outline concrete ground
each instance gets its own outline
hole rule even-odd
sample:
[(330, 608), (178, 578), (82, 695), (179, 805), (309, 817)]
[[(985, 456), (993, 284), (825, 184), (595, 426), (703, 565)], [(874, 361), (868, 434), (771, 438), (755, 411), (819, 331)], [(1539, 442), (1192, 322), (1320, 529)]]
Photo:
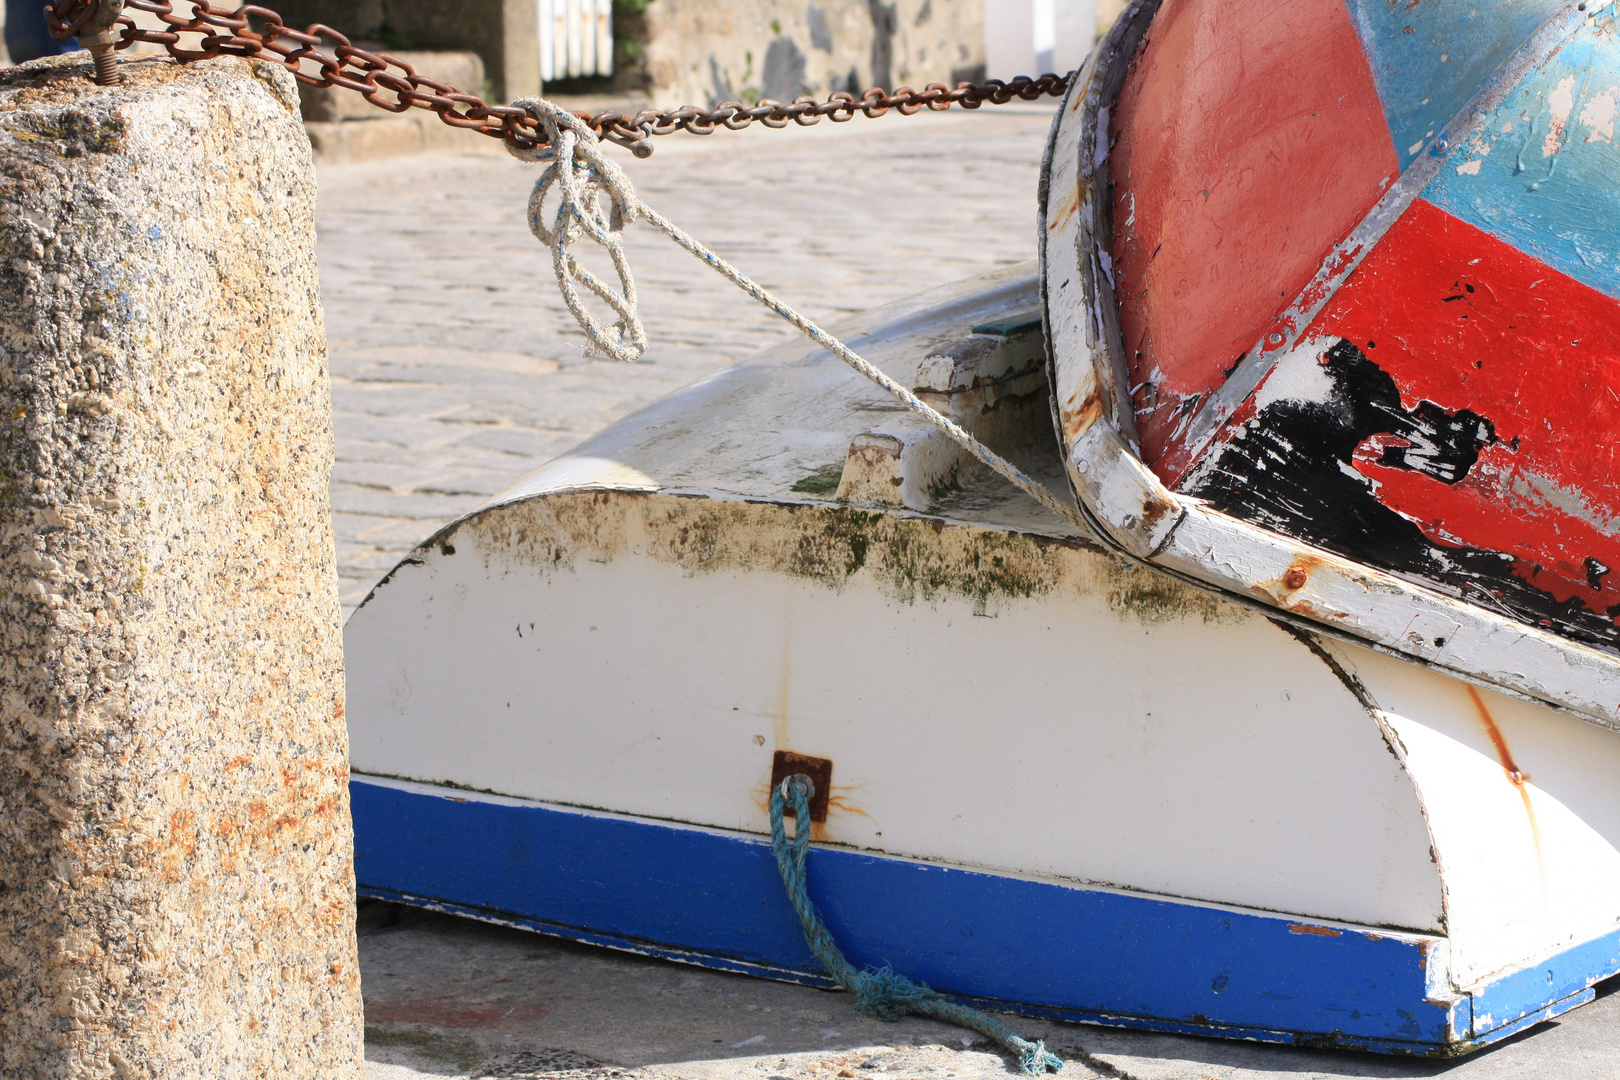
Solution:
[[(633, 229), (627, 241), (653, 346), (646, 364), (593, 363), (554, 289), (549, 258), (527, 232), (523, 212), (534, 169), (503, 157), (474, 152), (320, 168), (319, 246), (333, 373), (338, 455), (332, 495), (344, 606), (351, 609), (379, 577), (436, 528), (622, 415), (783, 339), (792, 332), (649, 229)], [(843, 995), (696, 969), (385, 904), (367, 904), (359, 918), (370, 1080), (439, 1076), (732, 1080), (958, 1080), (1016, 1075), (1008, 1062), (962, 1031), (926, 1021), (883, 1024), (851, 1014)], [(825, 320), (1034, 255), (1035, 184), (1050, 111), (1021, 106), (795, 129), (664, 138), (652, 159), (627, 165), (644, 198), (814, 317)], [(1620, 997), (1604, 997), (1567, 1017), (1458, 1063), (1411, 1061), (1010, 1020), (1017, 1031), (1043, 1038), (1070, 1062), (1064, 1076), (1172, 1080), (1323, 1080), (1342, 1077), (1453, 1077), (1457, 1080), (1620, 1080)]]
[[(847, 995), (691, 967), (373, 901), (360, 912), (359, 941), (367, 1021), (368, 1080), (414, 1080), (422, 1076), (537, 1077), (572, 1080), (1017, 1080), (1017, 1066), (974, 1034), (923, 1019), (887, 1024), (851, 1012)], [(1460, 1061), (1440, 1062), (1140, 1033), (1003, 1016), (1025, 1038), (1041, 1038), (1068, 1063), (1060, 1075), (1074, 1080), (1318, 1080), (1445, 1077), (1449, 1080), (1610, 1080), (1620, 1076), (1620, 995), (1607, 994), (1571, 1014)]]

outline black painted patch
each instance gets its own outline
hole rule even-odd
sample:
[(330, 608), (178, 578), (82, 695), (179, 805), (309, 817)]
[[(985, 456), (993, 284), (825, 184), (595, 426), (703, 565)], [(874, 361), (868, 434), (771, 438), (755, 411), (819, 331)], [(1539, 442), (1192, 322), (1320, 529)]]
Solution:
[[(1371, 482), (1353, 468), (1353, 454), (1369, 437), (1388, 435), (1378, 460), (1386, 466), (1420, 472), (1448, 485), (1461, 481), (1496, 437), (1490, 420), (1468, 410), (1450, 412), (1428, 401), (1405, 410), (1393, 379), (1350, 342), (1341, 341), (1327, 352), (1323, 366), (1334, 387), (1325, 401), (1286, 400), (1273, 403), (1217, 447), (1189, 475), (1182, 490), (1231, 515), (1421, 583), (1537, 627), (1548, 628), (1574, 640), (1620, 652), (1620, 636), (1613, 622), (1619, 603), (1606, 616), (1592, 611), (1577, 598), (1561, 602), (1512, 572), (1512, 557), (1495, 551), (1437, 546), (1414, 524), (1377, 500)], [(1595, 588), (1610, 568), (1590, 559), (1586, 571)]]

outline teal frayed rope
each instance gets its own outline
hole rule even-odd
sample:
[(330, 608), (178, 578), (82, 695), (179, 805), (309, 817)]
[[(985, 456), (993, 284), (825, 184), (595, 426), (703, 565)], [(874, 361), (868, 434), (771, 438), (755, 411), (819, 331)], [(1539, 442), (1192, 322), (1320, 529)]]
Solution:
[[(887, 967), (858, 971), (846, 960), (807, 893), (806, 860), (810, 834), (809, 796), (811, 786), (809, 778), (795, 775), (773, 789), (770, 806), (773, 850), (787, 894), (798, 916), (809, 947), (837, 984), (854, 995), (854, 1010), (891, 1023), (913, 1014), (943, 1021), (984, 1035), (1017, 1057), (1025, 1075), (1040, 1076), (1063, 1069), (1063, 1060), (1045, 1049), (1044, 1042), (1024, 1040), (988, 1014), (960, 1004), (925, 985), (913, 981)], [(796, 819), (795, 835), (790, 839), (785, 832), (785, 810), (790, 800)]]

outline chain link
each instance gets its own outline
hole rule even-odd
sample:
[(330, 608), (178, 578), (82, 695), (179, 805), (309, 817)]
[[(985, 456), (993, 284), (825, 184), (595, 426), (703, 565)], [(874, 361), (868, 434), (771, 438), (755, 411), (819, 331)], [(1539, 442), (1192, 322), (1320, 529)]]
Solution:
[[(164, 29), (141, 28), (126, 14), (118, 20), (120, 50), (139, 42), (162, 45), (180, 63), (231, 54), (283, 63), (303, 83), (321, 88), (340, 87), (357, 92), (378, 108), (398, 114), (416, 107), (434, 112), (446, 125), (472, 130), (525, 149), (544, 145), (545, 137), (532, 116), (520, 107), (493, 105), (459, 88), (418, 75), (410, 65), (386, 53), (374, 53), (355, 47), (348, 37), (321, 23), (300, 31), (286, 25), (275, 11), (253, 4), (229, 10), (204, 0), (127, 0), (126, 8), (156, 14)], [(814, 125), (824, 118), (845, 123), (859, 114), (874, 119), (893, 109), (906, 116), (924, 110), (943, 111), (954, 105), (970, 108), (1064, 94), (1069, 77), (1046, 73), (1039, 77), (957, 84), (954, 89), (935, 82), (922, 90), (871, 88), (859, 96), (844, 91), (831, 94), (825, 101), (803, 96), (787, 104), (763, 98), (751, 108), (733, 100), (709, 110), (690, 105), (669, 111), (643, 110), (630, 114), (614, 111), (578, 115), (595, 133), (644, 157), (651, 153), (649, 138), (679, 131), (706, 136), (721, 127), (737, 131), (758, 123), (771, 128)], [(53, 37), (60, 42), (76, 35), (95, 14), (96, 0), (60, 0), (44, 9)], [(190, 10), (190, 15), (176, 14), (176, 7)]]

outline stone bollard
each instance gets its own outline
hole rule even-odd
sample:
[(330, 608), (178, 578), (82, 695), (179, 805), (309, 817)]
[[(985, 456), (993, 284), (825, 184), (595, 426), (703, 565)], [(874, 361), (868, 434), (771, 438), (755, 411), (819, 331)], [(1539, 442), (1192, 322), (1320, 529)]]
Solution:
[(20, 1078), (358, 1078), (362, 1053), (338, 598), (326, 492), (333, 455), (328, 379), (314, 256), (314, 176), (291, 76), (273, 64), (221, 58), (184, 67), (158, 59), (123, 64), (124, 86), (94, 87), (80, 52), (0, 74), (0, 1077)]

